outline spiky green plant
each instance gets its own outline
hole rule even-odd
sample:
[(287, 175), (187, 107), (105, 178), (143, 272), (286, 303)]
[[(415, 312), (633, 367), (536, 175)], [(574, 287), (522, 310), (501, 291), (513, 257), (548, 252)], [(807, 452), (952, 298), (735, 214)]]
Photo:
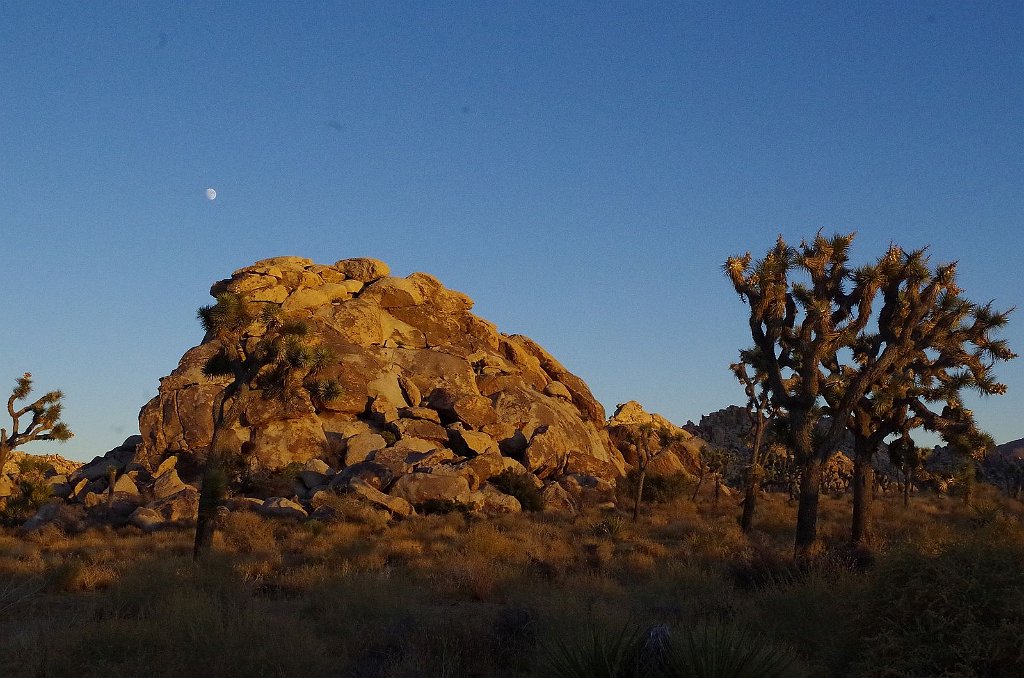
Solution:
[(730, 623), (708, 623), (682, 633), (670, 643), (659, 672), (665, 678), (796, 678), (801, 675), (798, 657), (789, 647), (776, 643), (763, 634), (759, 634), (740, 624)]
[(609, 630), (594, 626), (585, 627), (577, 638), (556, 637), (542, 646), (541, 666), (543, 675), (552, 678), (640, 678), (649, 674), (642, 671), (640, 656), (644, 638), (640, 629), (631, 623), (627, 623), (617, 630)]

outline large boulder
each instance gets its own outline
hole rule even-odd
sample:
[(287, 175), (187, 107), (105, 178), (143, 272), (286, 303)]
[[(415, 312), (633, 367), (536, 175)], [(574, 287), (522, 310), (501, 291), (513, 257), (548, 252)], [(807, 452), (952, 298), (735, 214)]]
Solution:
[[(440, 450), (437, 460), (485, 457), (476, 465), (485, 477), (501, 466), (494, 458), (502, 457), (547, 480), (575, 473), (613, 481), (625, 472), (626, 462), (607, 434), (604, 411), (584, 382), (528, 337), (503, 334), (491, 323), (470, 313), (473, 301), (464, 294), (446, 289), (435, 277), (419, 272), (403, 278), (391, 276), (387, 264), (373, 259), (346, 259), (327, 267), (299, 257), (278, 257), (257, 262), (212, 285), (211, 294), (234, 293), (249, 301), (277, 304), (285, 317), (306, 322), (335, 359), (321, 375), (339, 382), (342, 395), (326, 403), (315, 402), (303, 393), (284, 401), (279, 394), (261, 391), (258, 379), (249, 384), (253, 392), (241, 418), (221, 440), (250, 473), (271, 473), (305, 467), (304, 485), (321, 483), (307, 463), (319, 459), (348, 479), (344, 468), (373, 462), (395, 473), (400, 495), (414, 503), (428, 496), (466, 499), (461, 488), (439, 486), (468, 482), (458, 476), (419, 473), (405, 482), (424, 455)], [(176, 369), (161, 381), (158, 393), (140, 412), (141, 441), (116, 465), (120, 475), (128, 467), (157, 477), (154, 497), (159, 500), (180, 492), (181, 482), (195, 482), (212, 437), (212, 406), (228, 379), (204, 375), (204, 367), (219, 347), (210, 335), (184, 354)], [(257, 342), (264, 326), (254, 322), (241, 341)], [(182, 462), (157, 474), (162, 461), (174, 456)], [(368, 483), (386, 492), (394, 481), (379, 483), (367, 478)], [(94, 463), (97, 477), (108, 460)]]

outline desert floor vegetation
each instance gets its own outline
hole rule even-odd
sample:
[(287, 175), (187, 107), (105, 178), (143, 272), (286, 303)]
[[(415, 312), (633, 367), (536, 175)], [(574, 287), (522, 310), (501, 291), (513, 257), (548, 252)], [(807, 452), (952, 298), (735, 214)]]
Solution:
[(0, 675), (7, 676), (360, 676), (365, 677), (638, 675), (975, 676), (1014, 675), (1024, 660), (1024, 505), (985, 490), (966, 507), (958, 497), (917, 496), (906, 509), (900, 497), (884, 497), (875, 503), (876, 538), (870, 548), (849, 548), (849, 497), (825, 497), (821, 509), (822, 546), (814, 560), (798, 568), (791, 557), (795, 506), (777, 493), (762, 496), (756, 528), (747, 536), (739, 528), (736, 498), (690, 500), (689, 492), (644, 508), (635, 524), (627, 512), (592, 509), (574, 517), (531, 512), (488, 519), (460, 513), (420, 516), (389, 524), (356, 503), (339, 502), (343, 519), (331, 523), (272, 520), (241, 511), (227, 515), (215, 538), (210, 559), (192, 562), (193, 532), (97, 528), (70, 535), (50, 526), (27, 536), (8, 529), (0, 534)]

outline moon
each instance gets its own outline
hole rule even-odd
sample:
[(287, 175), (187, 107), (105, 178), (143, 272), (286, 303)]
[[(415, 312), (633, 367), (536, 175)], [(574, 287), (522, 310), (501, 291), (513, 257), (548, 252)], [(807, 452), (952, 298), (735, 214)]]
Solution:
[(208, 200), (211, 201), (215, 200), (217, 197), (217, 193), (214, 188), (210, 187), (205, 189), (205, 195)]

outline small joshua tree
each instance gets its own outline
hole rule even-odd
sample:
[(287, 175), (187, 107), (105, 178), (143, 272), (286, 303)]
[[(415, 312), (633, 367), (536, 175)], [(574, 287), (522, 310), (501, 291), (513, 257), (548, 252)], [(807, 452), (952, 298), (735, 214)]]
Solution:
[[(765, 434), (776, 414), (764, 373), (757, 371), (758, 355), (756, 348), (741, 352), (741, 361), (729, 367), (743, 386), (747, 397), (746, 411), (751, 423), (751, 458), (745, 481), (745, 494), (740, 524), (743, 532), (748, 533), (752, 530), (757, 498), (764, 473), (762, 457), (762, 448)], [(754, 375), (748, 374), (747, 365), (754, 365)]]
[[(218, 345), (218, 350), (205, 365), (204, 372), (208, 377), (230, 377), (230, 381), (215, 398), (213, 404), (213, 433), (204, 468), (193, 554), (195, 559), (201, 558), (211, 548), (217, 510), (227, 491), (226, 463), (232, 454), (227, 435), (238, 423), (254, 395), (260, 390), (289, 402), (306, 394), (315, 402), (328, 402), (341, 394), (336, 380), (316, 378), (334, 360), (329, 350), (317, 344), (310, 325), (305, 321), (282, 318), (277, 304), (249, 302), (234, 292), (218, 295), (216, 304), (200, 308), (197, 314), (206, 332)], [(246, 336), (247, 330), (259, 326), (258, 336)]]
[(681, 439), (680, 434), (671, 432), (667, 428), (656, 426), (651, 423), (645, 423), (630, 431), (627, 439), (630, 445), (634, 447), (636, 452), (638, 477), (632, 517), (633, 522), (637, 522), (639, 514), (639, 509), (647, 473), (650, 464), (668, 452), (672, 444)]
[[(17, 403), (28, 398), (32, 389), (32, 374), (27, 372), (16, 380), (16, 385), (7, 403), (7, 411), (12, 423), (10, 430), (0, 427), (0, 473), (13, 450), (29, 442), (37, 440), (52, 440), (64, 442), (72, 438), (73, 434), (65, 422), (61, 422), (63, 392), (57, 390), (49, 392), (34, 401), (19, 408)], [(27, 416), (31, 417), (24, 429), (20, 428)]]

